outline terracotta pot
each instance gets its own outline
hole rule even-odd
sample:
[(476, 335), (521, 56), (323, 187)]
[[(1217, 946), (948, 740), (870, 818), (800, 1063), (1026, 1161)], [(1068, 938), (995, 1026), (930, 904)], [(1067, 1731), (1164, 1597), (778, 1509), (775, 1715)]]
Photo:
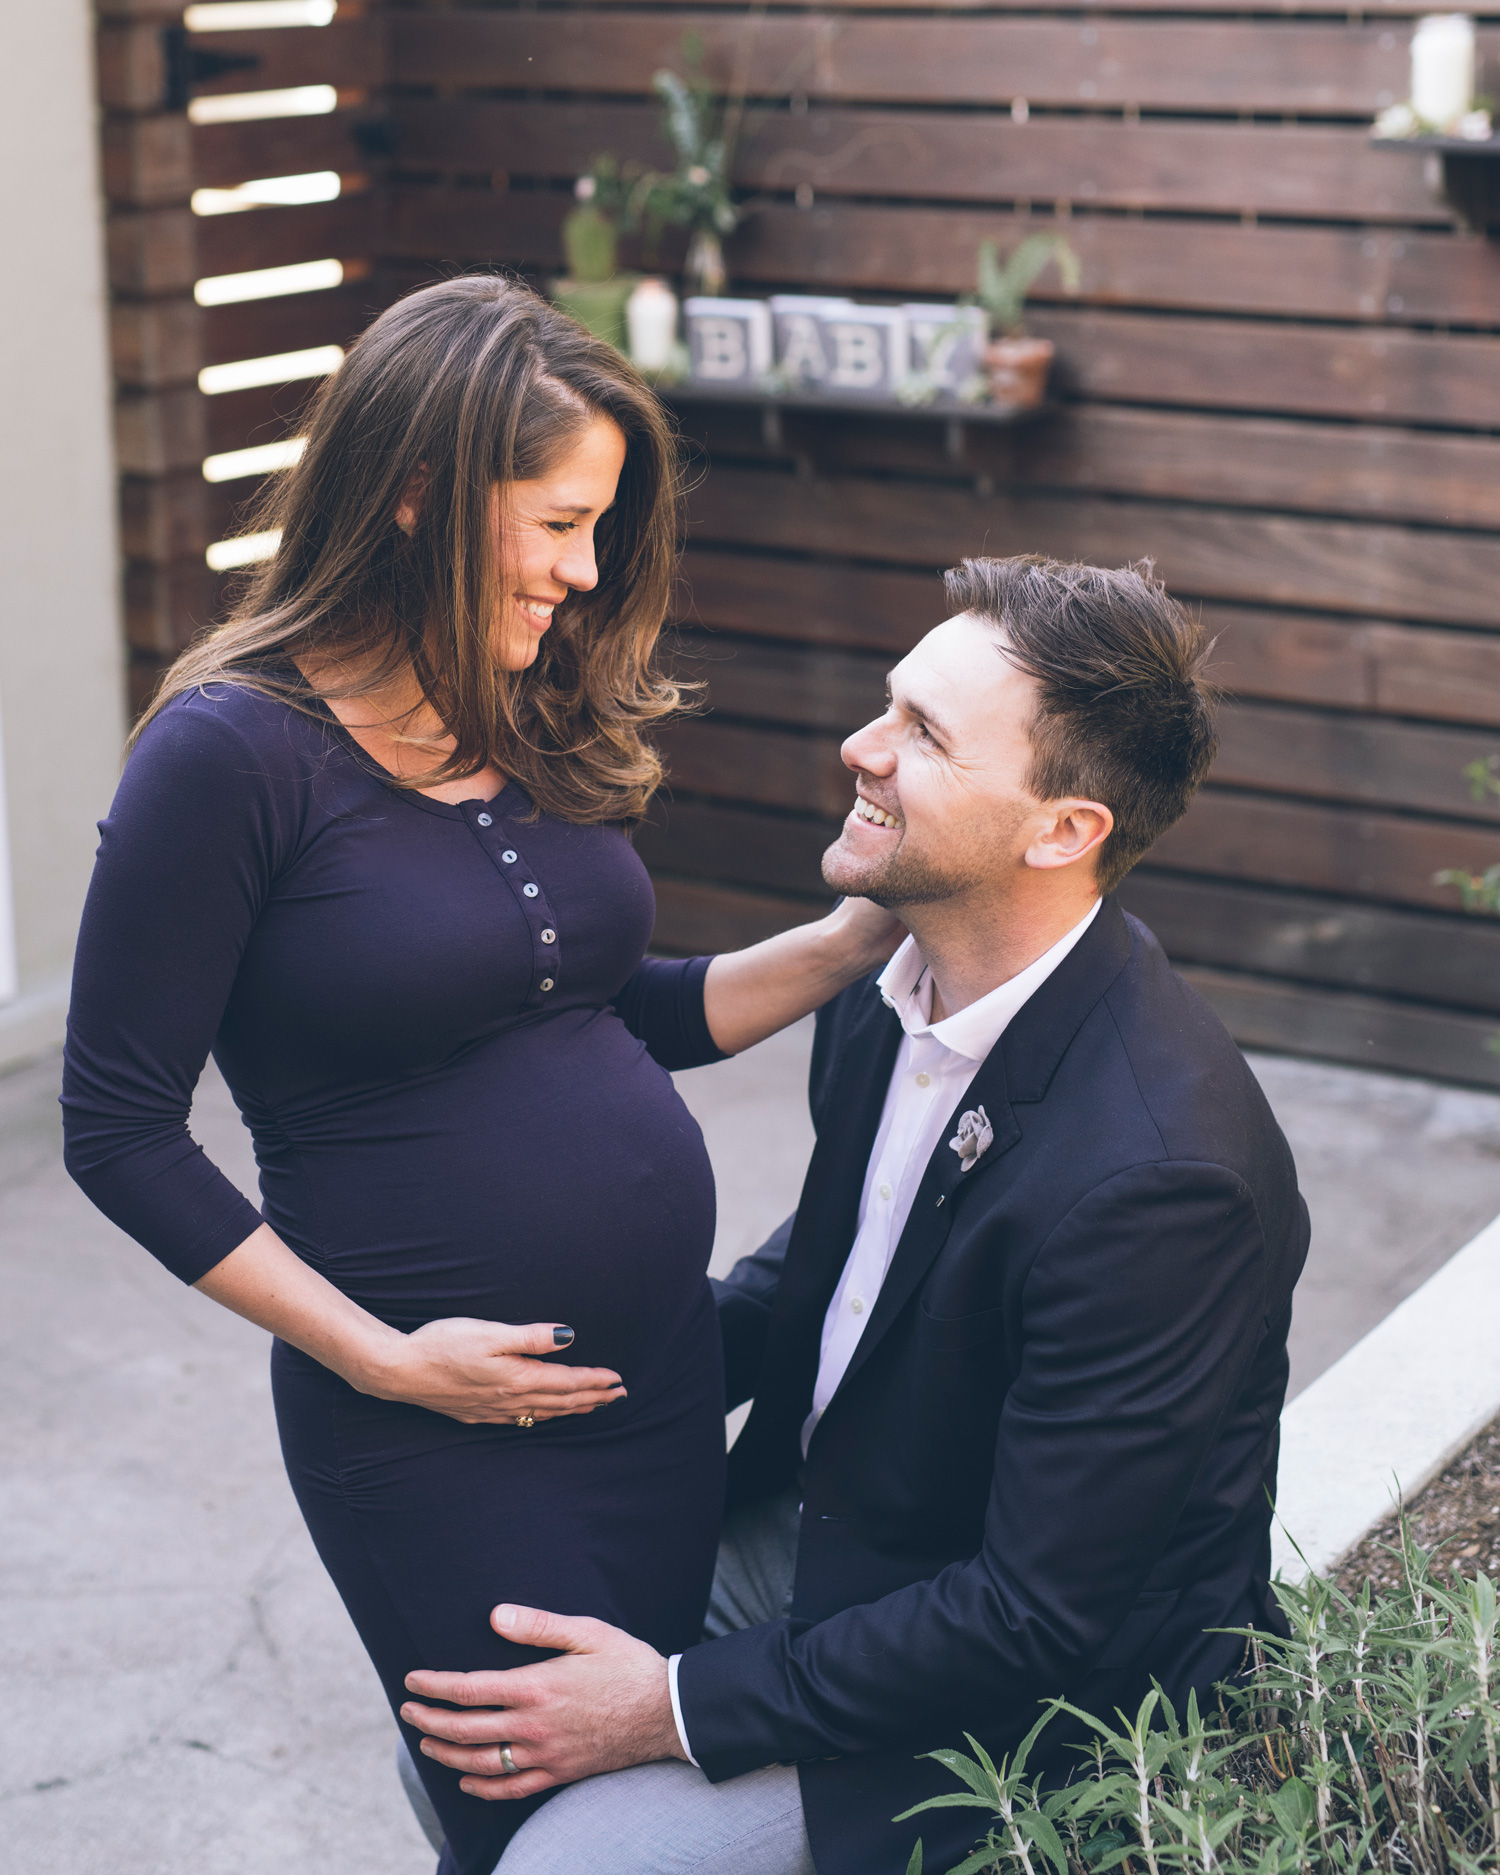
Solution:
[(990, 381), (992, 402), (1003, 405), (1029, 407), (1042, 403), (1055, 351), (1054, 343), (1048, 340), (1026, 337), (993, 339), (986, 347), (982, 356)]

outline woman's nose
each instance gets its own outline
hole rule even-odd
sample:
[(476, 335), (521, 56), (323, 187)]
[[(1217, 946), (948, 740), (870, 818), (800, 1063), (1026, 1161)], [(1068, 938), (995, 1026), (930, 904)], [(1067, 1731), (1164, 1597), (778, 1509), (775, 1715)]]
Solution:
[(598, 584), (597, 562), (592, 545), (584, 546), (570, 545), (554, 564), (553, 573), (560, 582), (577, 591), (590, 591)]

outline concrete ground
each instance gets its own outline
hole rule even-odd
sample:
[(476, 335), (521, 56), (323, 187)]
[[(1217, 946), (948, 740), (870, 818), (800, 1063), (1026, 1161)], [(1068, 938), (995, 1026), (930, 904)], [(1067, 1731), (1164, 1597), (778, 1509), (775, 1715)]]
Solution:
[[(0, 1080), (0, 1838), (4, 1868), (31, 1875), (425, 1875), (433, 1860), (404, 1805), (391, 1768), (392, 1728), (373, 1676), (304, 1533), (280, 1468), (267, 1386), (264, 1335), (180, 1286), (88, 1206), (62, 1173), (55, 1102), (57, 1063), (51, 1059)], [(1500, 1097), (1266, 1056), (1253, 1063), (1294, 1146), (1315, 1226), (1294, 1332), (1294, 1387), (1307, 1384), (1500, 1209)], [(753, 1247), (793, 1206), (811, 1136), (802, 1101), (806, 1024), (731, 1063), (679, 1076), (684, 1096), (703, 1124), (721, 1188), (716, 1268)], [(216, 1075), (201, 1088), (194, 1128), (211, 1154), (253, 1191), (249, 1142)]]

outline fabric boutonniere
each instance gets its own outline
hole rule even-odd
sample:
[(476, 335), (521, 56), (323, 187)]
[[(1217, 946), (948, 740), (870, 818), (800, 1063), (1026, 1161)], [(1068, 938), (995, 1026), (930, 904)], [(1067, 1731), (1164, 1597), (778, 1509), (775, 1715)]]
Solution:
[(950, 1148), (958, 1155), (961, 1162), (961, 1173), (966, 1173), (974, 1167), (993, 1141), (993, 1129), (984, 1108), (981, 1104), (977, 1109), (967, 1111), (960, 1117), (957, 1136), (949, 1141)]

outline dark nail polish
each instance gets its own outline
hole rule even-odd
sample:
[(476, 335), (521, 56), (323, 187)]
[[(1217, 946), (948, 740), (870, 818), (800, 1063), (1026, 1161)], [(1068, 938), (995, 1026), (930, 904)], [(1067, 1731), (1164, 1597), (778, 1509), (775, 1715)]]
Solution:
[(553, 1332), (554, 1344), (559, 1347), (569, 1346), (575, 1338), (575, 1332), (571, 1327), (555, 1326)]

